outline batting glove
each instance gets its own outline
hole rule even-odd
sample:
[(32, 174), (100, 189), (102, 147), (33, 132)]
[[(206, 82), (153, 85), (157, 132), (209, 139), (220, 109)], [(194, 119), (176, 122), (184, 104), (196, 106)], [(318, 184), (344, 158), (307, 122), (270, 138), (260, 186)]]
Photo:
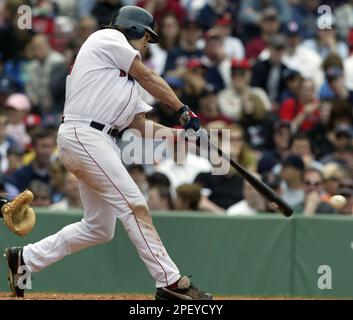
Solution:
[(179, 120), (184, 129), (186, 130), (190, 129), (196, 132), (197, 131), (200, 129), (200, 121), (196, 114), (191, 111), (188, 106), (184, 105), (178, 110)]

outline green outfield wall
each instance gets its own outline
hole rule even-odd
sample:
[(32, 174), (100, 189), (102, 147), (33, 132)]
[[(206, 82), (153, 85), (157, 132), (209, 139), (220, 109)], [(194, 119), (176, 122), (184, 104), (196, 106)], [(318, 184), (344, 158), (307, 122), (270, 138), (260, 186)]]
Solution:
[[(170, 255), (179, 267), (183, 274), (191, 275), (194, 282), (204, 289), (215, 294), (225, 295), (272, 296), (281, 295), (311, 297), (327, 296), (353, 298), (353, 218), (324, 216), (310, 218), (298, 216), (288, 219), (277, 215), (261, 214), (256, 217), (222, 217), (201, 213), (174, 213), (154, 213), (154, 223)], [(90, 248), (70, 256), (40, 272), (33, 275), (33, 291), (99, 293), (154, 293), (154, 283), (128, 238), (121, 224), (117, 224), (115, 239), (109, 243)], [(0, 224), (0, 251), (9, 246), (20, 246), (37, 241), (44, 237), (56, 232), (66, 225), (78, 221), (82, 218), (82, 212), (78, 211), (55, 213), (38, 210), (36, 227), (28, 237), (20, 238), (10, 233), (4, 225)], [(6, 270), (5, 260), (0, 258), (0, 291), (7, 291)]]

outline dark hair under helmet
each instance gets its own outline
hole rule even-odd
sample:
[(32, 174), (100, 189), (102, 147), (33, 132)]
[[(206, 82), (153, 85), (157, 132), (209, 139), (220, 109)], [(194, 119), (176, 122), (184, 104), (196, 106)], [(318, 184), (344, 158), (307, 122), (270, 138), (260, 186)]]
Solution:
[(159, 40), (159, 36), (154, 30), (154, 18), (149, 12), (142, 8), (135, 6), (124, 6), (119, 10), (118, 14), (114, 16), (110, 24), (105, 27), (118, 29), (123, 32), (128, 40), (141, 39), (144, 35), (146, 31), (151, 35), (150, 43), (157, 43)]

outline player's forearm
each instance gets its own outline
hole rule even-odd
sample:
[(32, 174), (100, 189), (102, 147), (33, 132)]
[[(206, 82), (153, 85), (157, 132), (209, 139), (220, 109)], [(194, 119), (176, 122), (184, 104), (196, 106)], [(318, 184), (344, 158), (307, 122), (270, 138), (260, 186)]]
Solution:
[(140, 79), (139, 78), (139, 82), (143, 88), (147, 90), (150, 94), (160, 101), (170, 106), (176, 110), (178, 110), (183, 104), (178, 98), (170, 87), (163, 78), (153, 72), (152, 72), (147, 76)]
[(160, 124), (148, 119), (146, 119), (144, 114), (137, 114), (134, 119), (130, 125), (129, 128), (135, 129), (139, 131), (143, 137), (150, 139), (153, 139), (159, 136), (163, 136), (168, 138), (173, 139), (179, 134), (178, 130), (170, 128)]

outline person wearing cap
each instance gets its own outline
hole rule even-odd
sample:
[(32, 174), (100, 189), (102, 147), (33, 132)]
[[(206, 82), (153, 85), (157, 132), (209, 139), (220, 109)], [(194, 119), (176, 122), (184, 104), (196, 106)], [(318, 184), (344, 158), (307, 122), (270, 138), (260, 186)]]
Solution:
[(282, 161), (282, 168), (280, 172), (280, 175), (283, 180), (281, 187), (282, 191), (282, 196), (283, 200), (287, 202), (290, 206), (295, 207), (303, 203), (305, 194), (304, 189), (303, 179), (303, 175), (305, 167), (304, 163), (300, 156), (291, 154)]
[(338, 53), (342, 59), (347, 58), (349, 54), (349, 50), (347, 45), (345, 42), (338, 39), (336, 29), (336, 22), (333, 16), (332, 19), (332, 26), (329, 28), (321, 28), (319, 19), (316, 23), (317, 28), (316, 30), (316, 34), (314, 38), (305, 40), (302, 45), (305, 47), (315, 51), (324, 59), (331, 53)]
[(223, 40), (223, 44), (225, 52), (228, 58), (242, 60), (245, 56), (245, 49), (243, 44), (240, 39), (236, 38), (237, 37), (232, 36), (233, 26), (233, 22), (230, 15), (226, 15), (216, 20), (214, 28), (218, 31)]
[(232, 79), (231, 86), (219, 92), (218, 97), (218, 101), (222, 114), (234, 120), (240, 120), (243, 108), (242, 106), (243, 102), (243, 96), (250, 95), (256, 95), (264, 106), (265, 110), (270, 111), (271, 109), (271, 103), (266, 93), (262, 88), (258, 87), (251, 87), (250, 84), (252, 76), (251, 65), (249, 60), (245, 59), (240, 60), (234, 59), (231, 62), (231, 75)]
[(272, 137), (273, 135), (272, 147), (263, 153), (259, 161), (257, 169), (258, 172), (263, 175), (268, 173), (289, 154), (289, 147), (292, 134), (291, 130), (291, 126), (290, 122), (286, 121), (278, 121), (274, 123), (272, 131), (273, 132)]
[(285, 36), (279, 34), (272, 37), (269, 46), (270, 54), (268, 59), (262, 61), (258, 61), (253, 67), (253, 75), (251, 83), (252, 87), (260, 87), (265, 90), (268, 94), (271, 101), (274, 104), (275, 108), (285, 88), (285, 84), (283, 76), (284, 73), (288, 68), (283, 64), (282, 59), (285, 51), (286, 41)]
[(280, 23), (277, 9), (274, 7), (268, 7), (263, 10), (259, 24), (260, 30), (260, 34), (249, 40), (246, 44), (246, 57), (253, 62), (255, 62), (262, 51), (266, 49), (272, 37), (278, 33), (280, 29)]
[(8, 116), (9, 122), (6, 129), (7, 134), (22, 148), (25, 149), (31, 140), (29, 136), (26, 131), (25, 119), (31, 109), (31, 104), (29, 99), (26, 95), (19, 93), (15, 93), (10, 95), (6, 101), (5, 105), (7, 109)]

